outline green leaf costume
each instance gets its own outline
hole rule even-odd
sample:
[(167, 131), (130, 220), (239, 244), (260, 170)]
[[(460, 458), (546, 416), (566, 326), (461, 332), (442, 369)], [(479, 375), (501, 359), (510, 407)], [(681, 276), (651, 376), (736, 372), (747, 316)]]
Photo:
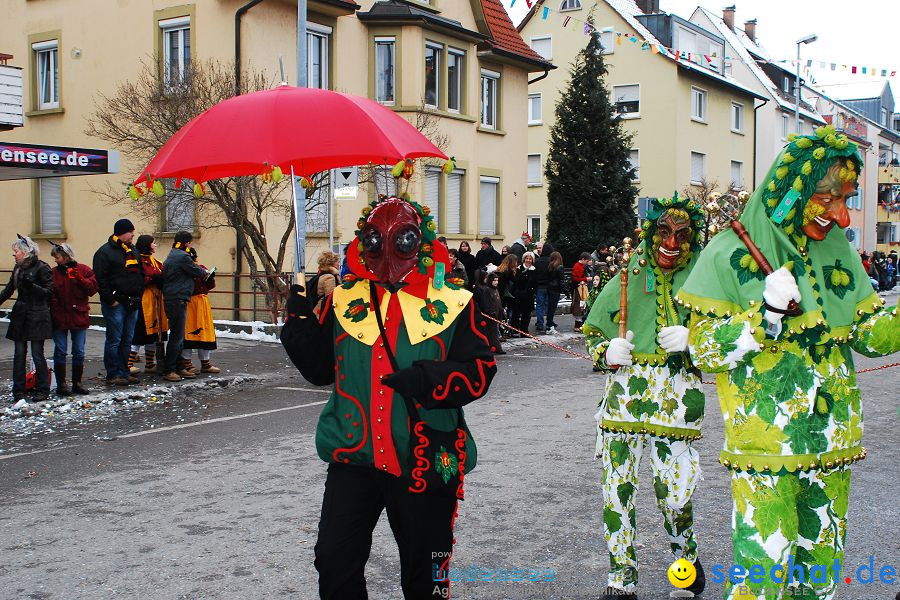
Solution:
[[(834, 225), (822, 241), (808, 240), (801, 227), (814, 216), (809, 200), (830, 167), (840, 165), (842, 181), (851, 181), (862, 166), (854, 144), (830, 127), (822, 127), (812, 136), (793, 138), (776, 160), (748, 203), (740, 221), (774, 269), (785, 264), (797, 279), (803, 313), (795, 317), (784, 316), (779, 337), (768, 336), (763, 325), (764, 277), (749, 276), (741, 268), (745, 246), (731, 230), (718, 234), (703, 252), (695, 269), (675, 297), (677, 303), (693, 312), (689, 345), (694, 364), (704, 371), (717, 372), (717, 387), (725, 423), (725, 440), (720, 462), (733, 471), (735, 510), (734, 548), (744, 567), (782, 563), (791, 554), (807, 569), (812, 565), (804, 544), (830, 549), (833, 556), (842, 557), (850, 463), (863, 458), (861, 398), (856, 382), (851, 348), (869, 357), (900, 351), (900, 318), (886, 309), (869, 284), (860, 260), (841, 229)], [(828, 581), (816, 590), (819, 598), (830, 598), (836, 586), (831, 572)], [(789, 209), (783, 200), (790, 196), (797, 200)], [(765, 558), (755, 551), (757, 543), (765, 549)]]

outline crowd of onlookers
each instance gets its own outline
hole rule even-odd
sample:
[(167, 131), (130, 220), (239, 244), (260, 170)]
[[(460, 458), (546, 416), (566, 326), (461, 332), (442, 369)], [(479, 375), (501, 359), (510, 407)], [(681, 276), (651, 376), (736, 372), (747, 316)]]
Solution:
[(885, 291), (893, 289), (898, 284), (898, 254), (896, 250), (892, 250), (889, 254), (874, 250), (871, 256), (865, 252), (861, 254), (861, 259), (863, 266), (867, 273), (872, 284), (876, 291)]
[[(40, 260), (40, 248), (31, 238), (18, 235), (12, 246), (15, 265), (7, 284), (0, 294), (0, 305), (16, 294), (16, 300), (8, 314), (9, 322), (6, 337), (13, 342), (13, 402), (25, 399), (27, 391), (32, 390), (37, 401), (46, 400), (51, 390), (51, 375), (44, 353), (44, 342), (49, 339), (54, 341), (53, 364), (57, 396), (90, 393), (84, 381), (86, 331), (91, 323), (89, 304), (91, 296), (98, 294), (105, 327), (104, 365), (106, 384), (122, 386), (138, 383), (140, 352), (143, 347), (146, 373), (156, 373), (173, 382), (195, 377), (198, 370), (191, 363), (192, 351), (197, 349), (201, 365), (199, 372), (216, 373), (220, 370), (211, 364), (210, 353), (217, 346), (211, 308), (207, 294), (215, 285), (214, 273), (198, 263), (191, 232), (181, 231), (175, 234), (172, 248), (164, 262), (154, 258), (158, 245), (152, 235), (140, 235), (135, 241), (135, 228), (129, 219), (120, 219), (115, 223), (112, 234), (94, 253), (92, 266), (76, 261), (76, 252), (69, 243), (51, 243), (54, 267)], [(67, 357), (71, 356), (71, 381), (68, 376)], [(27, 366), (29, 345), (33, 368)]]

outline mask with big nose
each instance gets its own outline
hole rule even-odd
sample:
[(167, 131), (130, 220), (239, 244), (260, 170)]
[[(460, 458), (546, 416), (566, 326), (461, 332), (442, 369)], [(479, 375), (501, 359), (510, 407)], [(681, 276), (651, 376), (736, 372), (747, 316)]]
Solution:
[(399, 283), (416, 267), (422, 237), (419, 216), (411, 205), (398, 198), (391, 198), (377, 205), (369, 215), (365, 226), (359, 235), (362, 246), (366, 268), (375, 275), (378, 282), (393, 285)]

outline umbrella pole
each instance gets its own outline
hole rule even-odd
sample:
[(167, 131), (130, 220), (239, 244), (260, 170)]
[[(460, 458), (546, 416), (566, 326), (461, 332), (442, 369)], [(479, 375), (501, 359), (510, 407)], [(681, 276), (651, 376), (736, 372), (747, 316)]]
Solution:
[(297, 186), (299, 185), (298, 179), (295, 175), (293, 166), (291, 165), (292, 199), (295, 221), (295, 242), (294, 265), (294, 283), (299, 284), (305, 287), (305, 241), (306, 217), (304, 208), (300, 207), (298, 200)]

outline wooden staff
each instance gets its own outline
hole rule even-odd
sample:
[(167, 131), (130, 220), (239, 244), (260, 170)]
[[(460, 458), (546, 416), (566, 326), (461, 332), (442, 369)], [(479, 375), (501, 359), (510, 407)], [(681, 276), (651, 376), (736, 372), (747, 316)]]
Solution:
[(625, 338), (627, 330), (627, 296), (628, 274), (628, 269), (626, 265), (620, 272), (621, 285), (620, 300), (619, 323), (619, 337)]

